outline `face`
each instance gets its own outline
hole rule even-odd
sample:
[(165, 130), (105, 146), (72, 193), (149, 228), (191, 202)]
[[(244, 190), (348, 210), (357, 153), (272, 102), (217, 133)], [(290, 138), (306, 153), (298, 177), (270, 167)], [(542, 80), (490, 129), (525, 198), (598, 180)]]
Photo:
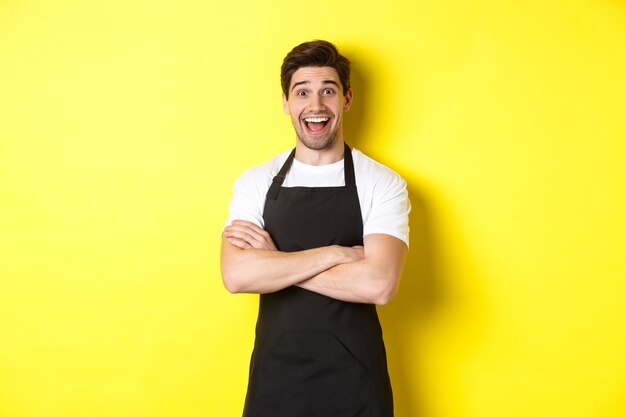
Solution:
[(295, 71), (292, 76), (289, 91), (289, 100), (283, 94), (283, 108), (286, 114), (290, 115), (298, 139), (303, 145), (312, 150), (322, 150), (333, 146), (338, 142), (343, 143), (343, 134), (342, 129), (343, 113), (349, 110), (352, 99), (352, 92), (350, 88), (345, 96), (338, 75), (335, 69), (331, 67), (302, 67)]

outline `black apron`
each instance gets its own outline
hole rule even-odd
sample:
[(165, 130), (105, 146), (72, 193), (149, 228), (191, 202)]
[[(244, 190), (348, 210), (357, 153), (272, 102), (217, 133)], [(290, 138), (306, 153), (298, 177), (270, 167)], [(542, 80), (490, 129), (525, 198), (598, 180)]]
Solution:
[[(248, 388), (243, 417), (393, 417), (393, 402), (381, 329), (375, 305), (341, 301), (293, 286), (276, 292), (261, 295), (256, 330), (256, 340), (251, 362)], [(345, 187), (281, 187), (295, 155), (294, 149), (274, 180), (268, 192), (263, 215), (266, 229), (270, 234), (278, 250), (286, 252), (298, 251), (331, 245), (354, 246), (363, 244), (363, 223), (355, 181), (354, 168), (350, 148), (345, 144), (344, 159)]]

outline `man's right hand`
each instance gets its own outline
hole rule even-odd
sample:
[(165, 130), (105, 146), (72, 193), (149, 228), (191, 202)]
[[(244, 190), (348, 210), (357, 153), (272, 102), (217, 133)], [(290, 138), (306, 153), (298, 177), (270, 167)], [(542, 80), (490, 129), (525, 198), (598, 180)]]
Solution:
[(364, 248), (363, 246), (345, 247), (336, 245), (332, 247), (336, 250), (339, 257), (337, 264), (342, 264), (361, 260), (365, 258)]

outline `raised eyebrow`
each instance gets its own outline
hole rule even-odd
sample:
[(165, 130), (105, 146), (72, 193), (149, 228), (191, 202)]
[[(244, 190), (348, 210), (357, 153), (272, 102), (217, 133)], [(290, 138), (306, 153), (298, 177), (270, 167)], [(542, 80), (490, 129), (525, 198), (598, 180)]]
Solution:
[(305, 85), (309, 83), (309, 81), (298, 81), (300, 82), (296, 82), (293, 86), (291, 90), (292, 92), (297, 86), (304, 85)]
[[(296, 82), (292, 87), (291, 91), (292, 91), (297, 87), (301, 85), (306, 85), (310, 83), (309, 81), (304, 80), (302, 81)], [(339, 89), (339, 85), (336, 81), (332, 80), (325, 80), (321, 82), (323, 85), (330, 84), (335, 86)]]
[(332, 80), (325, 80), (321, 83), (324, 84), (331, 84), (337, 87), (338, 88), (339, 88), (339, 84), (336, 81)]

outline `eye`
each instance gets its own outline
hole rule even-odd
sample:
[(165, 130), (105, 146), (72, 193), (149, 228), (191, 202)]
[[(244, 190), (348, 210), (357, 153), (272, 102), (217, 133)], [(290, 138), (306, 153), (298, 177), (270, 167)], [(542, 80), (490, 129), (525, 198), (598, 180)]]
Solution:
[(324, 89), (322, 92), (323, 95), (331, 95), (335, 93), (333, 89), (327, 88), (328, 89)]
[(296, 92), (297, 97), (298, 96), (301, 96), (302, 97), (307, 95), (307, 92), (303, 90), (300, 90)]

